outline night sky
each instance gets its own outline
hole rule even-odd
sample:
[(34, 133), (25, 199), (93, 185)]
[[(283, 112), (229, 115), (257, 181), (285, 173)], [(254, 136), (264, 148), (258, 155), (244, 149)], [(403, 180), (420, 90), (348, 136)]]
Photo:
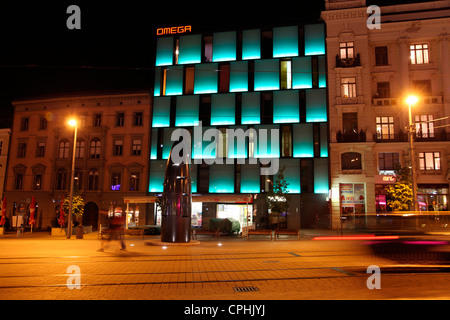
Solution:
[[(89, 1), (35, 1), (28, 3), (18, 1), (14, 4), (1, 4), (0, 12), (0, 127), (10, 127), (12, 112), (11, 100), (24, 99), (32, 97), (79, 94), (90, 92), (119, 92), (139, 90), (148, 90), (152, 87), (156, 34), (156, 28), (161, 27), (191, 25), (194, 33), (275, 25), (284, 25), (318, 21), (321, 11), (324, 7), (323, 0), (278, 2), (256, 1), (176, 1), (164, 0), (158, 2), (154, 0), (144, 1), (109, 1)], [(70, 15), (65, 12), (70, 4), (77, 4), (81, 10), (81, 30), (69, 30), (66, 26), (66, 20)], [(383, 1), (367, 1), (367, 4), (382, 4)], [(394, 1), (398, 2), (415, 2), (413, 1)]]

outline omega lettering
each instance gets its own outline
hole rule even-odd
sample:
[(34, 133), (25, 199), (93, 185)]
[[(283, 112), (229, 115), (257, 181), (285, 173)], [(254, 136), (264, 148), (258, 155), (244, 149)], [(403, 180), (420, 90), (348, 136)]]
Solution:
[(180, 34), (190, 32), (192, 31), (192, 29), (190, 25), (186, 26), (168, 27), (162, 28), (158, 28), (157, 30), (157, 34), (158, 36), (162, 35), (175, 34)]

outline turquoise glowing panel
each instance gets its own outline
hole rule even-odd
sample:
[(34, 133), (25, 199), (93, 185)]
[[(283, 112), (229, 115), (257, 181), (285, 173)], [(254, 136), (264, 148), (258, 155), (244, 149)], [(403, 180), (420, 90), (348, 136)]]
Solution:
[(294, 124), (293, 127), (293, 157), (296, 158), (314, 157), (314, 149), (313, 128), (313, 124)]
[(166, 85), (165, 94), (166, 96), (175, 95), (182, 95), (183, 93), (183, 67), (181, 66), (172, 66), (167, 68), (166, 79)]
[(211, 96), (211, 125), (235, 125), (235, 94), (217, 94)]
[(207, 129), (215, 129), (211, 127), (194, 127), (194, 132), (192, 140), (192, 159), (216, 159), (217, 143), (217, 137), (215, 136), (216, 132), (212, 130)]
[(160, 87), (161, 81), (161, 69), (162, 68), (158, 67), (156, 68), (155, 69), (155, 73), (154, 90), (154, 96), (160, 96), (161, 86)]
[(242, 124), (260, 124), (260, 93), (254, 92), (250, 93), (243, 93), (242, 96), (241, 119)]
[(305, 56), (314, 55), (325, 55), (325, 35), (324, 24), (310, 24), (304, 26), (305, 51)]
[(236, 126), (231, 130), (227, 131), (227, 135), (228, 153), (227, 158), (247, 158), (248, 142), (248, 132), (246, 126)]
[(148, 187), (149, 192), (163, 192), (164, 187), (163, 185), (165, 176), (165, 172), (167, 161), (165, 160), (153, 160), (155, 161), (150, 161), (150, 168), (149, 185), (149, 189)]
[(156, 61), (156, 66), (163, 66), (172, 65), (173, 63), (173, 37), (163, 37), (157, 39)]
[(300, 121), (299, 104), (299, 92), (296, 90), (290, 90), (288, 91), (277, 91), (273, 93), (273, 123), (297, 123)]
[(199, 64), (195, 65), (194, 86), (194, 94), (200, 94), (217, 93), (218, 89), (218, 63), (208, 63), (206, 64)]
[(168, 159), (170, 155), (170, 152), (175, 141), (173, 141), (171, 140), (171, 136), (175, 128), (164, 128), (163, 139), (163, 144), (162, 159)]
[(321, 123), (320, 126), (320, 157), (328, 157), (328, 125), (325, 123)]
[(234, 193), (234, 164), (213, 164), (210, 166), (209, 185), (209, 193)]
[(151, 146), (150, 155), (150, 159), (157, 159), (157, 147), (158, 139), (157, 141), (158, 135), (158, 129), (152, 129), (151, 134), (152, 134), (151, 139)]
[(292, 59), (292, 89), (299, 89), (312, 88), (312, 74), (311, 61), (311, 57), (300, 57)]
[(181, 96), (177, 97), (176, 104), (176, 111), (175, 126), (197, 126), (199, 123), (199, 95), (188, 95), (186, 96)]
[(284, 167), (285, 165), (285, 169), (283, 173), (286, 181), (288, 184), (287, 189), (288, 193), (301, 193), (300, 174), (300, 163), (298, 159), (280, 159), (279, 165), (280, 169)]
[(319, 88), (326, 88), (326, 57), (324, 56), (319, 56), (318, 59), (318, 72)]
[(328, 166), (328, 159), (326, 158), (315, 158), (314, 161), (314, 193), (321, 194), (327, 194), (329, 193), (329, 189)]
[(241, 164), (241, 170), (240, 193), (260, 193), (260, 168), (259, 164)]
[(248, 62), (246, 61), (240, 61), (238, 62), (234, 62), (230, 63), (230, 86), (229, 91), (232, 92), (244, 92), (248, 91)]
[(201, 46), (202, 40), (201, 35), (185, 35), (180, 37), (179, 42), (179, 47), (178, 64), (186, 64), (201, 63)]
[(309, 90), (306, 90), (306, 122), (327, 122), (327, 112), (326, 93), (326, 89), (313, 89)]
[(196, 164), (192, 164), (190, 165), (191, 179), (191, 193), (196, 193), (197, 191), (197, 166)]
[(213, 62), (232, 61), (236, 60), (236, 34), (235, 30), (230, 32), (221, 32), (213, 34)]
[(279, 126), (275, 125), (263, 125), (255, 127), (257, 136), (254, 149), (255, 149), (254, 156), (256, 158), (280, 158), (279, 133)]
[(254, 29), (250, 30), (244, 30), (242, 34), (243, 34), (242, 41), (242, 60), (257, 59), (261, 59), (261, 33), (259, 29)]
[(153, 109), (153, 114), (152, 127), (169, 127), (170, 125), (170, 106), (171, 102), (170, 97), (156, 97), (154, 98)]
[(282, 57), (297, 56), (299, 55), (298, 42), (298, 26), (290, 26), (288, 27), (283, 27), (273, 28), (273, 57), (275, 58)]
[(254, 64), (254, 91), (271, 90), (280, 90), (279, 59), (271, 59), (269, 60), (256, 60)]

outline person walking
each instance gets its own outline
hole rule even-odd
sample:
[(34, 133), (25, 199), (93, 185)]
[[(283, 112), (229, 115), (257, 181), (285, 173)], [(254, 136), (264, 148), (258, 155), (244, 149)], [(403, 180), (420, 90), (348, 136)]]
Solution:
[(109, 226), (106, 239), (101, 241), (101, 248), (97, 251), (104, 251), (105, 247), (105, 241), (106, 241), (108, 245), (111, 240), (119, 240), (121, 247), (120, 251), (121, 250), (125, 251), (126, 249), (126, 245), (124, 240), (125, 220), (123, 216), (113, 216), (110, 220)]

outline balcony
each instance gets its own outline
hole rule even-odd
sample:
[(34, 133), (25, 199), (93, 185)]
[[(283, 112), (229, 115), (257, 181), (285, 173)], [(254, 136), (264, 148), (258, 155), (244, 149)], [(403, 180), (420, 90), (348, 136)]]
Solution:
[[(445, 128), (440, 130), (436, 130), (436, 132), (423, 134), (423, 133), (414, 134), (414, 142), (422, 142), (445, 141), (450, 141), (450, 132), (446, 132)], [(378, 143), (401, 142), (409, 142), (409, 135), (407, 132), (405, 133), (400, 130), (398, 133), (392, 134), (379, 134), (375, 133), (373, 136), (374, 141)]]
[(358, 53), (355, 58), (347, 58), (341, 59), (339, 55), (336, 55), (336, 67), (343, 68), (356, 67), (361, 66), (360, 58), (360, 54)]
[[(374, 97), (372, 101), (374, 107), (375, 106), (395, 106), (403, 104), (407, 105), (406, 104), (406, 102), (402, 102), (399, 98), (393, 98), (385, 97), (387, 98)], [(442, 104), (442, 96), (424, 96), (419, 99), (418, 104), (427, 105), (431, 105)]]
[(361, 130), (359, 132), (353, 132), (343, 133), (339, 130), (336, 134), (336, 141), (339, 143), (366, 142), (366, 135), (365, 131)]

